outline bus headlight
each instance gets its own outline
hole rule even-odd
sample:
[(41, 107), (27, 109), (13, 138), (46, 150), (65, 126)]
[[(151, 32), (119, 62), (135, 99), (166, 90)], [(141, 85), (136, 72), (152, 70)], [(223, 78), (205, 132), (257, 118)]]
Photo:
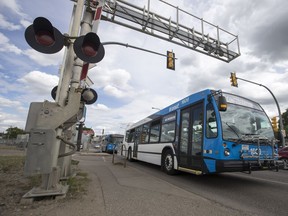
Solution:
[(230, 151), (227, 147), (224, 151), (224, 155), (226, 156), (230, 156)]

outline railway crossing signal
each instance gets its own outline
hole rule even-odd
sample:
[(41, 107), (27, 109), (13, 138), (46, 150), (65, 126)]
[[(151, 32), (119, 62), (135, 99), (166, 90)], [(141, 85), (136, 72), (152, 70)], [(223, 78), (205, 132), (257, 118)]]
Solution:
[(93, 32), (88, 32), (85, 36), (81, 36), (76, 39), (73, 46), (74, 50), (74, 51), (79, 58), (85, 62), (91, 63), (95, 63), (100, 62), (103, 58), (105, 54), (104, 48), (100, 41), (100, 40), (97, 34)]
[[(88, 105), (95, 103), (98, 98), (98, 96), (97, 92), (93, 89), (89, 88), (86, 88), (82, 90), (81, 97), (81, 101)], [(56, 97), (58, 86), (55, 86), (51, 91), (51, 96), (55, 101)]]
[(51, 54), (55, 53), (59, 51), (63, 48), (64, 44), (64, 37), (58, 29), (52, 26), (51, 22), (47, 19), (43, 17), (37, 17), (33, 22), (33, 24), (28, 27), (25, 32), (25, 38), (28, 44), (34, 49), (42, 53)]
[[(65, 44), (66, 39), (73, 38), (68, 36), (64, 36), (58, 29), (54, 27), (49, 20), (43, 17), (37, 17), (33, 22), (33, 24), (28, 27), (25, 32), (25, 38), (27, 42), (31, 47), (39, 52), (47, 54), (53, 54), (61, 50)], [(73, 44), (74, 51), (78, 58), (85, 62), (91, 63), (95, 63), (99, 62), (104, 58), (105, 52), (103, 45), (101, 43), (99, 38), (97, 34), (93, 32), (90, 32), (85, 35), (77, 37)]]
[[(69, 45), (65, 41), (67, 42), (73, 38), (62, 34), (58, 29), (54, 27), (49, 20), (43, 17), (37, 17), (33, 22), (33, 24), (28, 27), (25, 32), (25, 38), (28, 44), (34, 49), (39, 52), (47, 54), (53, 54), (61, 50), (64, 45)], [(78, 58), (87, 63), (95, 63), (99, 62), (104, 58), (105, 52), (104, 48), (100, 41), (100, 39), (96, 33), (92, 32), (86, 33), (88, 34), (77, 37), (74, 42), (73, 48), (75, 53)], [(81, 101), (87, 104), (91, 104), (97, 101), (98, 96), (95, 90), (89, 89), (84, 89), (81, 96)], [(87, 67), (82, 68), (81, 80), (87, 76), (88, 64), (86, 64)], [(57, 87), (52, 89), (51, 95), (54, 100), (56, 99)]]
[(89, 105), (95, 103), (98, 98), (97, 92), (93, 89), (89, 88), (85, 88), (82, 92), (81, 97), (81, 101), (85, 102), (85, 104)]

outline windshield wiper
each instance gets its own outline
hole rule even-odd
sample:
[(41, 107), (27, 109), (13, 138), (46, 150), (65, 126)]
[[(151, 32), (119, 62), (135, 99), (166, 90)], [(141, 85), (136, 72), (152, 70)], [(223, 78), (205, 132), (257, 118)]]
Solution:
[(234, 127), (236, 126), (233, 126), (233, 127), (226, 122), (224, 123), (236, 134), (239, 139), (241, 139), (235, 128)]

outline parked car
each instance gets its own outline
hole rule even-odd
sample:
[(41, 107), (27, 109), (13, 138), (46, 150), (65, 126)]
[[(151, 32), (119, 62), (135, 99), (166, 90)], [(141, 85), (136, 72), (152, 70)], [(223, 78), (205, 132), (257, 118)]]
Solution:
[(119, 144), (116, 144), (110, 143), (106, 145), (106, 152), (112, 154), (113, 152), (114, 149), (114, 153), (116, 153), (117, 155), (118, 145)]
[(101, 152), (101, 144), (95, 144), (94, 146), (95, 152)]
[(284, 169), (288, 169), (288, 146), (282, 148), (278, 151), (279, 157), (279, 159), (283, 161), (284, 163)]

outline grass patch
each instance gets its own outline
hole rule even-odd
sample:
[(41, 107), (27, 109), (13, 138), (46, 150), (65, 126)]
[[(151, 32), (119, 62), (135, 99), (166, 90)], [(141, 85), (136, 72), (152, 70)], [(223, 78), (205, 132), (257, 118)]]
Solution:
[(73, 198), (77, 198), (80, 195), (86, 194), (89, 181), (88, 174), (84, 172), (78, 172), (75, 177), (70, 177), (67, 181), (68, 186), (69, 184), (69, 189), (67, 195), (67, 197)]
[[(21, 197), (26, 190), (26, 192), (34, 187), (40, 186), (42, 181), (41, 174), (25, 177), (24, 172), (25, 156), (18, 156), (12, 155), (14, 156), (0, 156), (0, 190), (6, 190), (9, 195), (13, 187), (13, 190), (20, 189)], [(69, 185), (69, 189), (66, 195), (67, 198), (78, 198), (87, 193), (90, 180), (88, 177), (88, 173), (82, 172), (78, 169), (76, 176), (68, 178), (68, 180), (64, 183)], [(77, 166), (80, 161), (72, 160), (71, 163), (72, 165)], [(6, 194), (0, 191), (0, 195), (4, 197), (3, 193)], [(1, 203), (1, 197), (0, 200)]]
[(11, 172), (23, 170), (24, 165), (25, 161), (25, 156), (0, 156), (0, 172), (6, 173)]

